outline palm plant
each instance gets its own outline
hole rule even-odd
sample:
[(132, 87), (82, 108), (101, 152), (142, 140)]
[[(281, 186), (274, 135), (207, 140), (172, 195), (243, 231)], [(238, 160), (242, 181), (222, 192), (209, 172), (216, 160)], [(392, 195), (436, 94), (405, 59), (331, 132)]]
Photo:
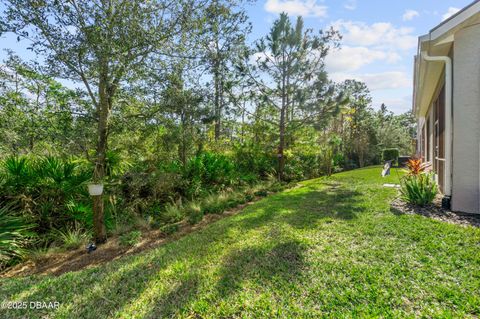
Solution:
[(71, 224), (75, 219), (65, 213), (68, 209), (69, 203), (74, 202), (82, 203), (89, 199), (84, 186), (86, 181), (90, 179), (91, 173), (83, 167), (74, 159), (63, 159), (55, 156), (35, 157), (25, 157), (9, 156), (1, 163), (0, 170), (2, 179), (0, 193), (7, 202), (16, 207), (24, 214), (29, 214), (31, 218), (37, 225), (37, 232), (47, 231), (53, 227), (63, 227), (67, 224)]
[(36, 236), (32, 231), (34, 225), (29, 223), (22, 217), (14, 215), (10, 206), (0, 207), (0, 267), (1, 267), (9, 263), (13, 258), (22, 258), (25, 254), (25, 246)]
[(18, 188), (22, 188), (34, 182), (35, 176), (33, 168), (33, 162), (26, 157), (10, 156), (3, 161), (2, 169), (4, 177), (6, 181), (6, 185)]

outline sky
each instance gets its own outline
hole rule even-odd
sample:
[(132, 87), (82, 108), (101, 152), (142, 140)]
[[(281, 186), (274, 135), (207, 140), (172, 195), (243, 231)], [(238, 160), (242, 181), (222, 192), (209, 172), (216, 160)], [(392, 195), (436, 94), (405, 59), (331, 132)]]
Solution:
[(374, 108), (378, 109), (383, 102), (391, 110), (398, 114), (410, 110), (412, 103), (413, 57), (416, 53), (418, 37), (427, 33), (445, 19), (471, 3), (473, 0), (399, 0), (393, 1), (367, 0), (268, 0), (257, 2), (248, 8), (248, 13), (253, 24), (252, 38), (258, 38), (267, 33), (273, 22), (281, 12), (286, 12), (292, 17), (300, 15), (304, 18), (306, 26), (317, 30), (334, 26), (343, 36), (340, 50), (332, 53), (327, 57), (326, 64), (331, 78), (337, 82), (350, 78), (364, 81), (371, 91)]
[[(326, 29), (332, 26), (342, 34), (341, 48), (327, 56), (326, 64), (330, 77), (335, 81), (342, 81), (346, 79), (356, 79), (365, 82), (370, 89), (373, 100), (373, 107), (378, 109), (383, 102), (395, 113), (399, 114), (411, 110), (413, 71), (413, 57), (416, 52), (418, 37), (426, 33), (447, 18), (469, 4), (473, 0), (404, 0), (400, 1), (362, 0), (267, 0), (256, 2), (245, 7), (253, 27), (252, 32), (249, 36), (249, 41), (252, 42), (267, 34), (273, 22), (281, 12), (286, 12), (293, 18), (300, 15), (304, 18), (306, 27), (316, 30)], [(9, 34), (0, 36), (0, 61), (6, 57), (4, 49), (11, 49), (24, 59), (28, 60), (36, 57), (26, 49), (27, 45), (25, 41), (17, 42), (16, 36)]]

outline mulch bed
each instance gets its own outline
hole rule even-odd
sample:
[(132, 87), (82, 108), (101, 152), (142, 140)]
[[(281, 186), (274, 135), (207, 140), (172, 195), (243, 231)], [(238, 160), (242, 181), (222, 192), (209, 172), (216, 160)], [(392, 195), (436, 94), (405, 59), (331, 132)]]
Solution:
[(469, 226), (480, 227), (480, 214), (472, 214), (468, 213), (454, 212), (445, 209), (441, 207), (441, 198), (437, 197), (432, 204), (424, 207), (421, 207), (407, 203), (400, 198), (396, 198), (391, 204), (391, 211), (395, 214), (416, 214), (420, 215), (437, 220), (441, 221), (465, 226)]

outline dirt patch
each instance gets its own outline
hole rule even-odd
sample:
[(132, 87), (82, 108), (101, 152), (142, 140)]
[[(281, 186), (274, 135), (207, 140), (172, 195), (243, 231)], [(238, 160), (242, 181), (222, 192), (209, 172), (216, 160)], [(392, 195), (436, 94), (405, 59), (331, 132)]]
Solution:
[(441, 207), (441, 198), (437, 197), (432, 204), (424, 207), (421, 207), (407, 203), (400, 198), (396, 198), (391, 204), (391, 211), (395, 214), (416, 214), (420, 215), (445, 222), (466, 226), (471, 225), (469, 226), (480, 227), (480, 214), (474, 214), (455, 212), (450, 211), (445, 209)]
[(226, 211), (221, 214), (213, 214), (205, 215), (202, 221), (194, 225), (191, 225), (185, 221), (179, 223), (179, 231), (171, 235), (167, 236), (158, 230), (154, 230), (143, 232), (141, 241), (132, 247), (120, 246), (118, 237), (113, 237), (90, 254), (87, 253), (85, 248), (80, 248), (74, 251), (59, 253), (53, 253), (38, 261), (28, 261), (5, 270), (4, 272), (0, 273), (0, 278), (4, 277), (16, 277), (36, 274), (45, 275), (60, 275), (67, 272), (75, 271), (103, 264), (120, 258), (125, 256), (135, 254), (153, 248), (182, 237), (192, 232), (199, 230), (216, 221), (226, 217), (234, 215), (263, 197), (259, 197), (248, 203), (240, 205), (233, 209)]

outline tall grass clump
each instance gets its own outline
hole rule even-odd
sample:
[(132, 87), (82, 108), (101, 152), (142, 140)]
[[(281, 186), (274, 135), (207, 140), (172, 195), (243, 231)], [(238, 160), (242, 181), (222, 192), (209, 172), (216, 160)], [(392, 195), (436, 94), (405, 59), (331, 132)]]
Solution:
[(57, 230), (52, 233), (56, 237), (56, 241), (59, 241), (62, 246), (67, 249), (76, 249), (82, 246), (87, 244), (91, 236), (86, 232), (77, 226), (76, 228), (69, 228), (62, 230)]
[(187, 220), (191, 225), (199, 223), (203, 218), (204, 214), (202, 210), (202, 208), (200, 204), (196, 202), (191, 202), (186, 205), (185, 209), (185, 213), (187, 218)]
[(136, 230), (137, 231), (131, 231), (122, 235), (119, 237), (119, 241), (120, 245), (125, 246), (133, 246), (137, 244), (140, 241), (142, 234), (140, 231)]

